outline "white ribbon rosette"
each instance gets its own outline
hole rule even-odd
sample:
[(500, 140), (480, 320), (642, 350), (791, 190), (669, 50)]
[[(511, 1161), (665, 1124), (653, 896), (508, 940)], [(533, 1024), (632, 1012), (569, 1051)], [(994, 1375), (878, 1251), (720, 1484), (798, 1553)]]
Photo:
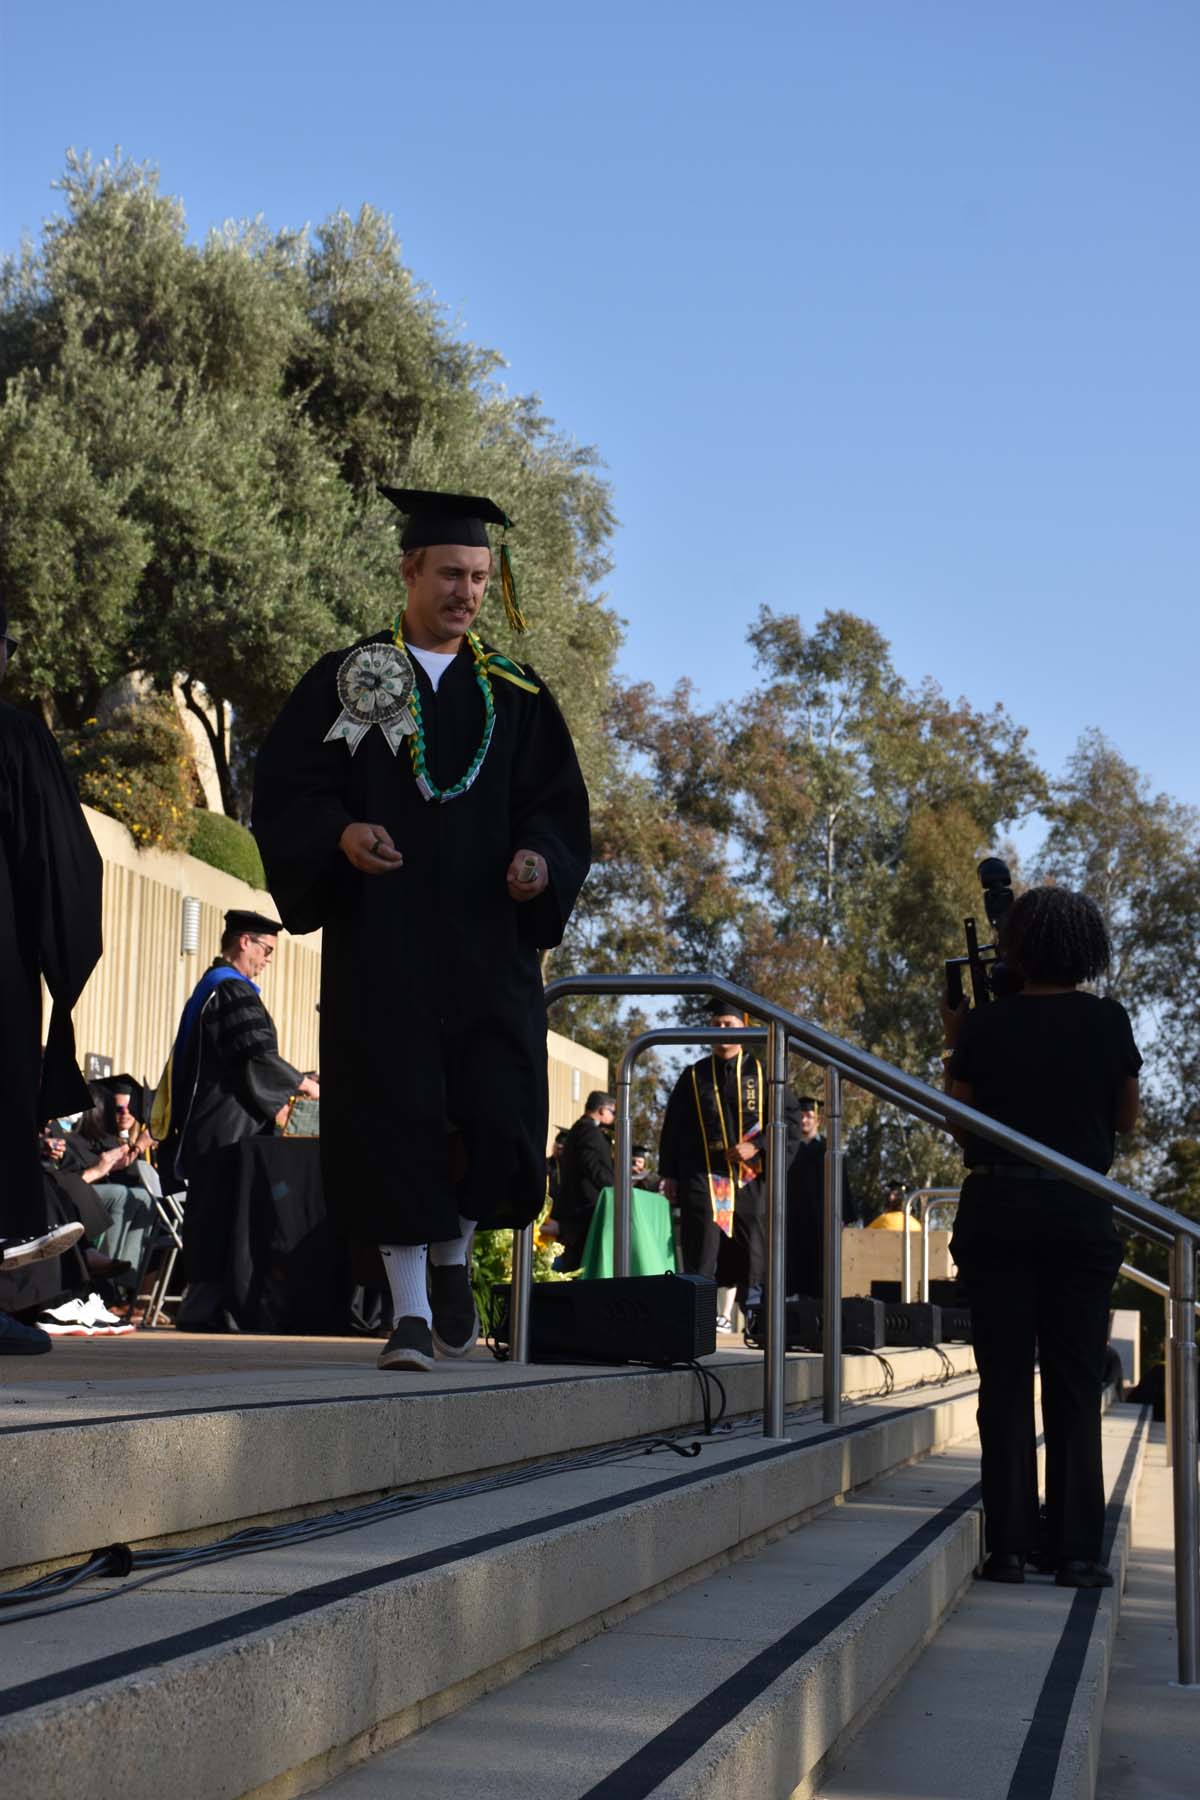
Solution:
[(323, 741), (345, 740), (352, 755), (372, 726), (379, 725), (392, 752), (396, 753), (403, 738), (418, 729), (408, 703), (416, 681), (411, 663), (403, 651), (395, 644), (370, 644), (348, 654), (338, 669), (336, 683), (342, 711)]

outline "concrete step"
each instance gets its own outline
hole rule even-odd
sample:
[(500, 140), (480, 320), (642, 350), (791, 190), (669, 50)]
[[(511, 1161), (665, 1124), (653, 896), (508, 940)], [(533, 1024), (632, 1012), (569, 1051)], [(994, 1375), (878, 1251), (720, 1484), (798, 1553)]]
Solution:
[(1112, 1655), (1109, 1687), (1101, 1732), (1096, 1800), (1193, 1800), (1197, 1790), (1197, 1754), (1200, 1747), (1200, 1692), (1177, 1685), (1172, 1474), (1165, 1457), (1165, 1427), (1158, 1423), (1150, 1426), (1127, 1563), (1125, 1587)]
[(453, 1800), (473, 1792), (504, 1800), (640, 1800), (645, 1796), (738, 1799), (789, 1795), (920, 1648), (972, 1576), (980, 1551), (977, 1448), (969, 1442), (875, 1481), (803, 1528), (627, 1620), (615, 1629), (340, 1777), (319, 1791), (328, 1800)]
[[(0, 1569), (11, 1572), (1, 1586), (109, 1543), (176, 1543), (253, 1523), (293, 1518), (340, 1503), (640, 1436), (698, 1426), (703, 1416), (703, 1394), (694, 1371), (499, 1364), (485, 1352), (429, 1374), (378, 1372), (374, 1342), (274, 1345), (289, 1354), (262, 1368), (255, 1345), (150, 1335), (73, 1345), (45, 1363), (73, 1362), (72, 1379), (41, 1369), (5, 1386), (0, 1401)], [(973, 1368), (970, 1347), (952, 1344), (941, 1351), (901, 1349), (846, 1360), (846, 1392), (853, 1398), (879, 1390), (885, 1369), (899, 1388)], [(725, 1388), (729, 1417), (748, 1416), (762, 1408), (762, 1356), (736, 1350), (703, 1359)], [(821, 1359), (799, 1354), (786, 1361), (787, 1404), (804, 1405), (821, 1397)]]
[[(1149, 1420), (1148, 1409), (1120, 1406), (1110, 1409), (1104, 1422), (1104, 1460), (1109, 1502), (1106, 1520), (1106, 1557), (1117, 1581), (1111, 1590), (1071, 1591), (1057, 1588), (1050, 1577), (1030, 1577), (1018, 1588), (976, 1583), (911, 1672), (835, 1764), (820, 1789), (820, 1800), (959, 1800), (1091, 1800), (1095, 1792), (1102, 1717)], [(1194, 1706), (1174, 1712), (1190, 1721), (1193, 1774), (1197, 1739)]]
[(0, 1694), (0, 1791), (13, 1800), (54, 1800), (93, 1785), (101, 1745), (105, 1782), (125, 1800), (159, 1800), (167, 1781), (174, 1800), (229, 1800), (264, 1789), (273, 1798), (306, 1791), (350, 1761), (402, 1736), (741, 1554), (746, 1554), (865, 1483), (973, 1430), (976, 1385), (969, 1379), (857, 1406), (839, 1429), (811, 1417), (791, 1425), (786, 1439), (767, 1442), (749, 1425), (708, 1440), (685, 1460), (672, 1447), (636, 1447), (576, 1457), (519, 1484), (503, 1474), (474, 1484), (474, 1491), (432, 1490), (421, 1510), (396, 1513), (346, 1534), (178, 1570), (165, 1580), (94, 1602), (113, 1583), (77, 1590), (90, 1603), (73, 1611), (0, 1624), (8, 1684)]

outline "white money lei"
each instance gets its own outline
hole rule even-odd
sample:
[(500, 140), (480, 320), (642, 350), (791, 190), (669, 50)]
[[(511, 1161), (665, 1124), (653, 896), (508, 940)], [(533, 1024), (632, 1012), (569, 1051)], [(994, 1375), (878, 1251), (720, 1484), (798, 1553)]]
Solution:
[(337, 670), (336, 685), (342, 711), (323, 741), (345, 740), (352, 756), (371, 727), (378, 724), (390, 749), (395, 755), (403, 738), (417, 732), (417, 722), (409, 706), (416, 682), (412, 665), (404, 651), (393, 644), (367, 644), (348, 654)]

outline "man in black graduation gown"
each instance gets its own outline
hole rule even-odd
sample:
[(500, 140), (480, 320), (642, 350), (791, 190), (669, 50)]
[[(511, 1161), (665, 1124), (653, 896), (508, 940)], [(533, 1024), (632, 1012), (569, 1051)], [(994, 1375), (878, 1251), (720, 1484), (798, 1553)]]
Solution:
[[(84, 1234), (74, 1224), (49, 1234), (38, 1131), (49, 1116), (77, 1112), (91, 1103), (76, 1062), (71, 1012), (101, 952), (101, 861), (54, 740), (40, 720), (0, 702), (0, 1182), (0, 1258), (9, 1270), (68, 1247)], [(0, 1354), (31, 1353), (50, 1348), (45, 1334), (17, 1324), (0, 1311)], [(16, 645), (7, 635), (7, 614), (0, 606), (0, 681)], [(44, 1055), (41, 1040), (43, 976), (51, 994), (52, 1008)], [(9, 1298), (0, 1280), (0, 1306)]]
[[(819, 1131), (820, 1103), (810, 1095), (799, 1097), (799, 1144), (789, 1170), (787, 1194), (787, 1262), (785, 1282), (787, 1296), (823, 1297), (824, 1185), (826, 1141)], [(842, 1223), (853, 1224), (858, 1216), (847, 1167), (843, 1161), (842, 1178)]]
[(583, 1115), (571, 1126), (561, 1158), (560, 1194), (553, 1211), (561, 1252), (554, 1265), (561, 1272), (577, 1271), (600, 1192), (614, 1183), (613, 1147), (605, 1127), (611, 1128), (615, 1115), (615, 1099), (609, 1094), (595, 1090), (588, 1095)]
[(184, 1008), (169, 1062), (169, 1120), (161, 1160), (171, 1182), (186, 1181), (188, 1194), (184, 1225), (184, 1256), (189, 1285), (176, 1323), (184, 1329), (223, 1328), (227, 1287), (230, 1225), (234, 1195), (233, 1159), (243, 1138), (272, 1132), (277, 1114), (293, 1093), (317, 1099), (320, 1087), (279, 1055), (276, 1031), (255, 980), (265, 972), (276, 947), (279, 922), (249, 909), (227, 910), (219, 954), (197, 984)]
[[(268, 736), (258, 761), (253, 822), (274, 897), (290, 931), (322, 930), (322, 1165), (327, 1197), (354, 1243), (380, 1246), (392, 1294), (394, 1329), (379, 1366), (428, 1369), (434, 1354), (466, 1355), (478, 1334), (468, 1272), (474, 1226), (523, 1227), (536, 1217), (544, 1201), (548, 1112), (545, 1011), (538, 952), (559, 943), (591, 858), (587, 795), (567, 726), (540, 676), (490, 649), (473, 629), (493, 567), (486, 525), (511, 522), (487, 499), (383, 489), (409, 519), (401, 538), (406, 605), (397, 627), (322, 658), (299, 683)], [(381, 1126), (403, 1146), (394, 1162), (377, 1154)], [(503, 546), (500, 569), (509, 606), (512, 585)]]
[[(717, 1280), (724, 1287), (736, 1287), (744, 1310), (750, 1314), (760, 1305), (766, 1258), (766, 1198), (764, 1173), (765, 1077), (761, 1058), (728, 1041), (684, 1069), (669, 1098), (660, 1138), (659, 1165), (661, 1191), (679, 1208), (684, 1271)], [(785, 1101), (789, 1164), (798, 1140), (798, 1116), (790, 1091)], [(719, 1009), (708, 1022), (721, 1029), (745, 1028), (745, 1016)], [(731, 1328), (722, 1308), (723, 1329)]]

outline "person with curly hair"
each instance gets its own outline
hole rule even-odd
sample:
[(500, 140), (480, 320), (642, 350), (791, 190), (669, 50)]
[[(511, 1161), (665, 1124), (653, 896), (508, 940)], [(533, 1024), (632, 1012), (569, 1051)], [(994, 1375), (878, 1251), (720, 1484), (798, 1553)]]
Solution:
[[(1059, 1586), (1107, 1587), (1113, 1578), (1100, 1563), (1105, 1505), (1101, 1453), (1102, 1371), (1112, 1285), (1123, 1255), (1110, 1204), (976, 1136), (958, 1133), (967, 1172), (950, 1247), (971, 1304), (975, 1354), (980, 1376), (979, 1416), (987, 1555), (981, 1574), (992, 1581), (1021, 1582), (1026, 1561), (1054, 1571)], [(1112, 952), (1104, 920), (1089, 897), (1046, 885), (1018, 897), (1001, 929), (1000, 950), (1018, 990), (974, 1010), (941, 1004), (946, 1036), (946, 1092), (1019, 1132), (1103, 1174), (1112, 1166), (1117, 1131), (1131, 1131), (1137, 1117), (1139, 1056), (1128, 1015), (1116, 1000), (1084, 989), (1108, 969)], [(1045, 1447), (1046, 1522), (1040, 1531), (1033, 1393), (1035, 1359), (1040, 1369)]]

